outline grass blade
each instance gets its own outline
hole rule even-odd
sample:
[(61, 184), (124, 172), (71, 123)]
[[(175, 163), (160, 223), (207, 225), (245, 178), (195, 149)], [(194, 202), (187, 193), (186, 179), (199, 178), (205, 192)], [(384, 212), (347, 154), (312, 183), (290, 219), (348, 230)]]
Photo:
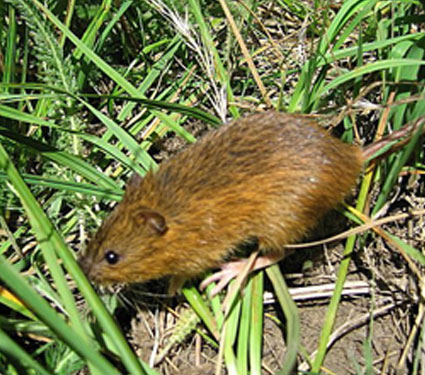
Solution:
[(300, 344), (300, 326), (299, 317), (296, 305), (293, 301), (278, 265), (274, 265), (267, 268), (266, 271), (267, 275), (272, 283), (278, 300), (286, 319), (287, 330), (286, 337), (287, 350), (281, 370), (276, 375), (287, 375), (291, 374), (296, 363), (297, 355)]
[(35, 369), (39, 374), (44, 375), (50, 375), (54, 372), (51, 369), (47, 370), (44, 368), (36, 361), (23, 349), (10, 338), (0, 327), (0, 352), (2, 352), (9, 358), (13, 358), (23, 367), (30, 369)]

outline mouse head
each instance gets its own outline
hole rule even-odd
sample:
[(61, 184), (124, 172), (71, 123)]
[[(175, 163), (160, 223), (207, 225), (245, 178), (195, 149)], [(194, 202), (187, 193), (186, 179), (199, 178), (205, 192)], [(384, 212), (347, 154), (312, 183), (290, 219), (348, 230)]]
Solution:
[(126, 193), (123, 200), (114, 210), (104, 222), (94, 237), (88, 245), (84, 254), (79, 260), (80, 265), (88, 277), (96, 283), (106, 285), (120, 283), (140, 282), (164, 276), (165, 264), (161, 263), (158, 259), (162, 258), (162, 254), (167, 235), (168, 229), (166, 218), (159, 212), (143, 205), (132, 190), (140, 179), (132, 178), (127, 188)]
[(137, 282), (159, 277), (158, 270), (149, 269), (149, 258), (153, 258), (156, 247), (155, 243), (159, 238), (165, 235), (168, 230), (165, 219), (161, 214), (146, 207), (140, 207), (130, 212), (124, 212), (120, 204), (105, 221), (88, 246), (84, 254), (80, 259), (79, 262), (87, 276), (96, 283), (108, 285), (108, 284)]

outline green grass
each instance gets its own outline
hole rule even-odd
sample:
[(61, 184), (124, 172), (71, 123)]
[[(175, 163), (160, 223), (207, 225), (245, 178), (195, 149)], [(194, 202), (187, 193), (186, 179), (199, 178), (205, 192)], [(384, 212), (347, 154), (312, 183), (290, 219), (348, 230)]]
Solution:
[[(423, 24), (425, 15), (421, 1), (348, 0), (335, 7), (326, 1), (268, 1), (224, 2), (232, 17), (224, 12), (219, 2), (198, 1), (154, 3), (134, 1), (44, 2), (36, 0), (9, 0), (0, 3), (0, 210), (2, 235), (0, 245), (0, 374), (79, 373), (86, 365), (93, 374), (117, 374), (117, 367), (130, 374), (159, 374), (136, 356), (108, 309), (92, 288), (77, 263), (75, 250), (83, 247), (88, 235), (95, 231), (108, 210), (97, 208), (121, 199), (125, 182), (133, 172), (143, 174), (158, 167), (150, 147), (162, 137), (177, 137), (188, 143), (197, 141), (185, 125), (196, 120), (216, 126), (225, 118), (235, 118), (259, 109), (270, 99), (273, 107), (289, 112), (326, 113), (336, 120), (341, 138), (347, 142), (370, 141), (380, 132), (397, 129), (425, 114)], [(217, 352), (229, 374), (263, 374), (262, 360), (264, 341), (263, 272), (251, 277), (242, 295), (235, 295), (226, 314), (219, 296), (209, 300), (194, 287), (186, 287), (182, 293), (202, 322), (196, 329)], [(297, 357), (311, 364), (308, 374), (322, 372), (353, 253), (378, 235), (397, 249), (416, 283), (422, 287), (423, 254), (406, 240), (384, 229), (348, 239), (336, 275), (335, 286), (312, 359), (301, 345), (299, 319), (278, 266), (267, 270), (278, 305), (286, 320), (285, 334), (288, 350), (278, 373), (289, 374), (295, 367)], [(392, 205), (403, 172), (424, 174), (423, 153), (416, 135), (405, 148), (388, 156), (361, 178), (355, 209), (347, 208), (343, 214), (357, 226)], [(412, 371), (419, 373), (423, 321), (419, 314), (417, 331), (412, 331)], [(366, 373), (373, 373), (372, 333), (364, 340), (364, 358), (355, 365)], [(90, 310), (85, 313), (78, 307), (82, 297)], [(272, 26), (273, 22), (280, 26), (284, 36)], [(376, 302), (371, 300), (371, 317)], [(36, 340), (38, 334), (47, 340)]]

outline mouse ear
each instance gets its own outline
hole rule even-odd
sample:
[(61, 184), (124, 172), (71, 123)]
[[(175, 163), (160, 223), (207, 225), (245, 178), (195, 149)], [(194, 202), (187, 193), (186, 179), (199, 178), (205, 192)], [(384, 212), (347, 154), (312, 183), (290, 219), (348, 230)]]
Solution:
[(156, 211), (144, 208), (137, 211), (135, 215), (137, 221), (141, 224), (147, 225), (150, 230), (155, 234), (162, 235), (166, 233), (168, 229), (165, 217)]

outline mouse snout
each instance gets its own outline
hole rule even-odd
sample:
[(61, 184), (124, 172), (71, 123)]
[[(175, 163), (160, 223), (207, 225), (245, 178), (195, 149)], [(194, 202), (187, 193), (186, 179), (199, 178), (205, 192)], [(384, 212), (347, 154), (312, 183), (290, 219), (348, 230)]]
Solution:
[(85, 256), (83, 255), (84, 256), (80, 256), (77, 261), (80, 267), (88, 278), (91, 279), (92, 262)]

